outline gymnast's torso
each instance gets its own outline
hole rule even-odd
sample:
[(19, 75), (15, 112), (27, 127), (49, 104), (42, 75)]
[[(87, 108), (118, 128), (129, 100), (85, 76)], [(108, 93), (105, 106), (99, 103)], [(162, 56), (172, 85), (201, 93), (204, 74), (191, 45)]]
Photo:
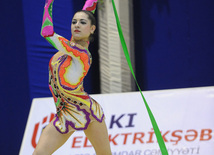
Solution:
[(68, 40), (63, 40), (62, 43), (65, 48), (67, 52), (71, 51), (72, 55), (59, 51), (52, 57), (49, 63), (49, 87), (53, 96), (56, 107), (56, 114), (55, 119), (53, 123), (57, 130), (62, 133), (67, 133), (73, 130), (82, 130), (86, 129), (90, 122), (96, 120), (102, 122), (104, 115), (102, 109), (98, 103), (93, 99), (84, 91), (83, 82), (84, 77), (86, 76), (92, 62), (91, 55), (89, 51), (76, 44), (72, 46)]

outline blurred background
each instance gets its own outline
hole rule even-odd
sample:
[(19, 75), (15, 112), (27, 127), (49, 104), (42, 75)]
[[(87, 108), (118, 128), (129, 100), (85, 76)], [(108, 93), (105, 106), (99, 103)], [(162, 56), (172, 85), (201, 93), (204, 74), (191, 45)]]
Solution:
[[(143, 91), (193, 87), (214, 86), (214, 0), (177, 0), (173, 1), (165, 0), (132, 0), (133, 11), (133, 15), (132, 19), (133, 23), (134, 43), (134, 66), (137, 79)], [(45, 0), (26, 0), (6, 1), (1, 0), (0, 5), (1, 28), (0, 39), (1, 58), (0, 62), (1, 70), (0, 83), (1, 99), (0, 103), (1, 111), (0, 115), (1, 119), (1, 127), (0, 154), (16, 155), (19, 151), (21, 144), (32, 100), (34, 98), (51, 96), (48, 86), (48, 66), (49, 60), (56, 51), (45, 39), (40, 36), (40, 30), (42, 21), (43, 9)], [(54, 26), (57, 33), (69, 39), (71, 37), (70, 30), (71, 20), (75, 12), (81, 9), (84, 4), (85, 0), (55, 0), (54, 7)], [(91, 69), (85, 80), (85, 90), (90, 94), (97, 94), (101, 93), (100, 82), (100, 69), (98, 49), (99, 49), (99, 39), (97, 33), (95, 41), (90, 47), (93, 58), (93, 64)]]

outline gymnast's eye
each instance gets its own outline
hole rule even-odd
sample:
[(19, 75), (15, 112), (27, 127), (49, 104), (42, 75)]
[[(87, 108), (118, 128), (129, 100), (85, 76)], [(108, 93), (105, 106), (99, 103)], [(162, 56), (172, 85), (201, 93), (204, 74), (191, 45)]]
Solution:
[(81, 21), (81, 25), (82, 23), (83, 25), (87, 23), (83, 21)]
[(81, 24), (85, 25), (87, 23), (85, 22), (81, 22)]
[(82, 20), (81, 18), (80, 23), (84, 25), (85, 24), (87, 24), (87, 20), (83, 19)]
[(76, 24), (78, 22), (74, 20), (73, 19), (72, 24)]

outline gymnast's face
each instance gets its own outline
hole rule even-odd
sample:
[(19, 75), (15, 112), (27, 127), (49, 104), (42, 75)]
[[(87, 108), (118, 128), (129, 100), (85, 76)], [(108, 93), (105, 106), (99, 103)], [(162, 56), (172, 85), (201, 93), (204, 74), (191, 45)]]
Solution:
[(95, 30), (95, 25), (91, 25), (91, 21), (89, 19), (87, 14), (83, 12), (77, 12), (74, 16), (72, 20), (71, 29), (72, 33), (72, 37), (75, 41), (76, 40), (88, 41), (89, 39), (90, 34), (93, 34)]

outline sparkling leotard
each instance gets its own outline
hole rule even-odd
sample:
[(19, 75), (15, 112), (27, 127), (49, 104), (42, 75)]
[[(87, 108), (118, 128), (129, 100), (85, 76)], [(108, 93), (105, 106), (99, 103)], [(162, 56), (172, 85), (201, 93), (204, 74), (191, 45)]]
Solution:
[[(82, 130), (87, 129), (90, 122), (95, 120), (101, 122), (103, 121), (104, 115), (101, 106), (84, 91), (83, 80), (87, 73), (89, 69), (92, 62), (91, 54), (88, 50), (84, 48), (80, 45), (73, 44), (68, 40), (61, 36), (55, 33), (53, 29), (52, 14), (52, 10), (53, 0), (47, 0), (44, 9), (43, 23), (42, 26), (41, 35), (51, 43), (59, 52), (54, 55), (51, 59), (49, 65), (49, 87), (52, 93), (56, 107), (57, 111), (53, 124), (60, 133), (67, 133), (73, 130)], [(83, 9), (85, 10), (93, 8), (94, 4), (96, 7), (97, 0), (88, 0), (85, 5)]]

